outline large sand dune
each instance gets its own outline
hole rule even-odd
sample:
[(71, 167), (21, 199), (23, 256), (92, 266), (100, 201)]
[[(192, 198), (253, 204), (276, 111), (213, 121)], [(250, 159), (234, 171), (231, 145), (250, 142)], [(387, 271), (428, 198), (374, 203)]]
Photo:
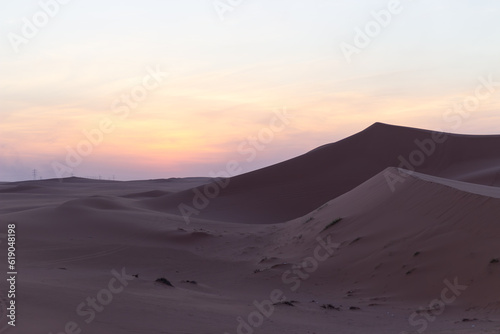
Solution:
[[(436, 176), (494, 186), (500, 186), (500, 136), (473, 136), (450, 134), (440, 135), (431, 131), (395, 126), (380, 123), (376, 123), (363, 131), (336, 143), (325, 145), (303, 155), (276, 165), (231, 178), (227, 187), (221, 190), (221, 194), (199, 213), (200, 218), (251, 223), (274, 223), (283, 222), (304, 214), (332, 199), (352, 189), (388, 167), (414, 168), (418, 172)], [(192, 205), (195, 194), (192, 189), (175, 194), (170, 194), (145, 201), (147, 207), (178, 215), (180, 204)], [(411, 160), (419, 163), (423, 155), (422, 165), (412, 164)], [(411, 165), (400, 162), (400, 156)], [(200, 192), (204, 193), (203, 187), (199, 187)]]
[[(118, 182), (90, 180), (77, 178), (0, 184), (0, 217), (5, 235), (7, 223), (16, 222), (18, 238), (18, 321), (15, 329), (6, 327), (6, 316), (2, 314), (0, 332), (30, 334), (71, 332), (66, 329), (76, 325), (84, 333), (232, 333), (498, 333), (500, 329), (500, 262), (500, 196), (499, 185), (500, 136), (473, 136), (451, 135), (413, 172), (397, 168), (399, 155), (408, 157), (416, 147), (414, 141), (432, 137), (429, 131), (376, 124), (361, 133), (280, 164), (232, 178), (227, 188), (187, 224), (178, 213), (177, 204), (190, 200), (194, 188), (201, 189), (215, 180), (204, 178)], [(267, 302), (280, 291), (285, 296), (281, 303)], [(391, 189), (388, 182), (388, 174), (402, 179)], [(174, 286), (155, 281), (162, 277)], [(7, 286), (4, 281), (0, 286), (4, 292)]]

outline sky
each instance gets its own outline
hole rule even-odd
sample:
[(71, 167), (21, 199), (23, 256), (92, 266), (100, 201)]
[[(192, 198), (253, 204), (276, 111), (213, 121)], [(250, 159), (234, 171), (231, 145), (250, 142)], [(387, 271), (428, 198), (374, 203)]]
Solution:
[(37, 178), (50, 178), (74, 176), (121, 180), (238, 174), (264, 167), (302, 154), (324, 144), (337, 141), (378, 122), (466, 134), (499, 134), (500, 108), (500, 2), (493, 0), (400, 0), (140, 0), (73, 0), (1, 1), (0, 15), (0, 181), (16, 181)]

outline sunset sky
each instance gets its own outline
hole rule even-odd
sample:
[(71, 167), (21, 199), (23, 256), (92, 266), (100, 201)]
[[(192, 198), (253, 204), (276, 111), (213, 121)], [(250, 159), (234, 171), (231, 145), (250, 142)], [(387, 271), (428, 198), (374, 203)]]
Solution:
[[(31, 179), (34, 168), (42, 178), (58, 178), (54, 166), (67, 166), (66, 176), (97, 177), (125, 180), (209, 175), (225, 169), (228, 161), (240, 161), (241, 172), (251, 171), (304, 153), (318, 146), (341, 139), (377, 122), (472, 134), (500, 133), (500, 3), (494, 0), (390, 1), (366, 0), (148, 0), (135, 0), (4, 1), (0, 15), (1, 32), (0, 59), (0, 182)], [(69, 152), (88, 148), (88, 132), (96, 134), (90, 152), (70, 167), (66, 161)], [(259, 138), (259, 134), (267, 139), (252, 146), (250, 138)], [(346, 45), (357, 51), (346, 58)], [(277, 114), (290, 116), (281, 124)], [(467, 115), (459, 106), (468, 102)], [(248, 153), (253, 146), (256, 154)]]

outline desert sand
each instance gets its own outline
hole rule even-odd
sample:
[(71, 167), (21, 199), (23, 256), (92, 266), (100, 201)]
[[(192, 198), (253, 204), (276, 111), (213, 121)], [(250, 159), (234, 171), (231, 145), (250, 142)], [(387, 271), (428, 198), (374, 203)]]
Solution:
[[(1, 246), (5, 252), (7, 225), (15, 222), (17, 238), (16, 327), (8, 326), (5, 305), (1, 309), (0, 332), (29, 334), (68, 333), (115, 334), (308, 333), (500, 333), (500, 136), (440, 135), (430, 131), (376, 123), (362, 132), (335, 143), (325, 145), (296, 158), (259, 170), (224, 180), (192, 178), (120, 182), (73, 178), (0, 183)], [(219, 187), (218, 194), (187, 221), (178, 211), (181, 204), (192, 206), (195, 194)], [(7, 281), (1, 280), (2, 304), (6, 303)]]

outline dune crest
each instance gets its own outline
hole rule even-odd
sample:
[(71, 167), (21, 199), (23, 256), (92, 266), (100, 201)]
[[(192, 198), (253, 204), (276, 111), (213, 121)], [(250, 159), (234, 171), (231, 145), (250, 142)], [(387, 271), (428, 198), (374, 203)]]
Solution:
[[(399, 167), (442, 178), (491, 186), (500, 186), (500, 135), (476, 136), (452, 134), (439, 134), (432, 131), (376, 123), (361, 132), (340, 141), (322, 146), (303, 155), (269, 167), (231, 178), (227, 187), (221, 190), (219, 196), (210, 200), (210, 204), (199, 213), (198, 217), (211, 220), (232, 221), (259, 224), (283, 222), (305, 214), (326, 202), (341, 195), (389, 167)], [(195, 194), (192, 189), (177, 193), (143, 201), (148, 208), (173, 214), (179, 214), (178, 206), (182, 204), (191, 205)], [(421, 165), (411, 165), (412, 158), (424, 156)], [(203, 193), (203, 186), (196, 189)], [(435, 142), (436, 137), (441, 143)]]

